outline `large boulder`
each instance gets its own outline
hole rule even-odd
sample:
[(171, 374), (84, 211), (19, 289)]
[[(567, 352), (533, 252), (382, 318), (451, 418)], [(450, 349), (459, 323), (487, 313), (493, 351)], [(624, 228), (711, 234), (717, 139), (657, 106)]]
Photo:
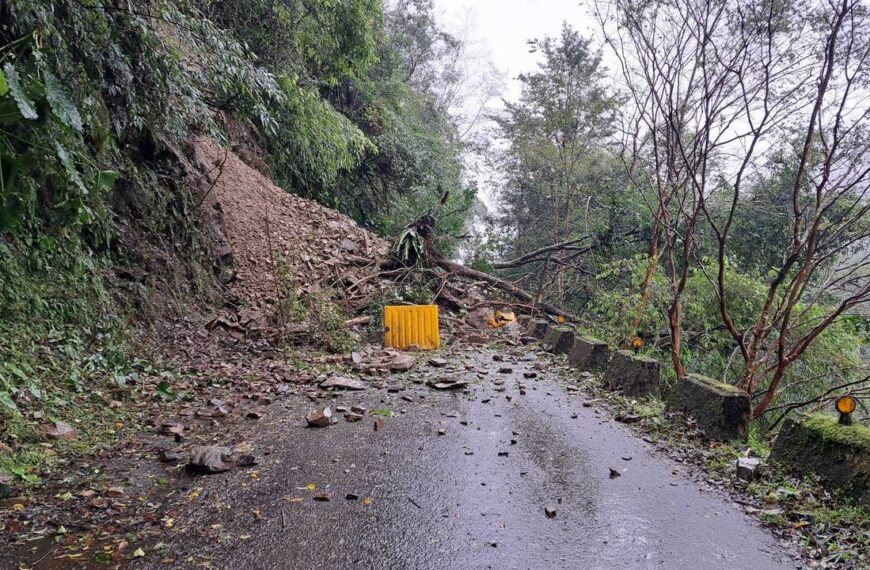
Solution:
[(849, 426), (840, 425), (835, 417), (825, 414), (816, 414), (807, 417), (787, 418), (776, 440), (771, 455), (771, 460), (804, 473), (815, 473), (825, 484), (840, 488), (866, 505), (870, 505), (870, 428), (857, 424)]
[(650, 395), (659, 397), (661, 393), (660, 382), (660, 363), (652, 358), (636, 355), (625, 349), (614, 353), (605, 371), (604, 380), (608, 389), (620, 391), (627, 396), (636, 397), (643, 397)]
[(697, 374), (689, 374), (679, 381), (668, 397), (666, 409), (671, 412), (678, 412), (690, 415), (705, 432), (709, 438), (717, 440), (746, 439), (748, 434), (748, 427), (750, 419), (750, 398), (749, 394), (730, 385)]
[(529, 335), (540, 340), (544, 339), (550, 327), (549, 323), (543, 319), (531, 319), (528, 324), (527, 329)]
[(602, 341), (590, 337), (580, 336), (574, 338), (573, 344), (568, 354), (568, 360), (570, 364), (584, 371), (603, 371), (606, 367), (610, 359), (610, 350), (607, 344)]
[(551, 326), (543, 340), (544, 348), (549, 352), (556, 354), (564, 354), (568, 353), (572, 346), (574, 341), (574, 332), (572, 327), (564, 326)]

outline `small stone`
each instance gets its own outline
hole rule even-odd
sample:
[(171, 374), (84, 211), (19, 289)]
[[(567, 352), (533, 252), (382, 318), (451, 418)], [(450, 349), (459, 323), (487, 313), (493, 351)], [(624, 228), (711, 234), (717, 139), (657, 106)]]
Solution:
[(641, 416), (634, 414), (620, 414), (622, 413), (616, 415), (615, 420), (619, 422), (627, 424), (631, 424), (639, 422), (643, 419)]
[(384, 430), (385, 424), (383, 420), (384, 419), (378, 418), (374, 421), (374, 423), (373, 428), (375, 432)]
[(437, 368), (441, 368), (447, 366), (448, 361), (442, 358), (433, 358), (428, 360), (428, 364), (433, 367)]
[(320, 388), (325, 389), (334, 388), (355, 391), (365, 390), (367, 387), (366, 383), (360, 380), (356, 379), (338, 376), (333, 376), (320, 384)]
[(261, 414), (260, 413), (255, 411), (251, 411), (246, 414), (246, 418), (256, 420), (261, 418)]
[(437, 431), (437, 434), (440, 436), (444, 436), (447, 434), (447, 430), (443, 428)]
[(331, 495), (328, 493), (319, 493), (313, 497), (314, 502), (315, 501), (322, 502), (327, 502), (331, 500)]
[(202, 473), (220, 473), (229, 470), (231, 466), (229, 462), (232, 452), (225, 447), (211, 445), (209, 446), (197, 446), (191, 449), (187, 468), (192, 471)]
[(538, 373), (534, 372), (523, 372), (523, 377), (527, 379), (533, 379), (538, 377)]
[(125, 490), (121, 487), (109, 487), (106, 491), (107, 496), (116, 498), (125, 496)]
[(354, 501), (359, 500), (359, 495), (354, 493), (348, 493), (345, 498), (347, 499), (345, 500), (350, 500)]
[(751, 481), (759, 477), (761, 469), (761, 464), (760, 460), (756, 458), (743, 457), (736, 460), (736, 472), (739, 478), (746, 480)]
[(158, 461), (165, 463), (178, 463), (181, 459), (181, 455), (177, 451), (169, 449), (162, 449), (158, 454)]
[(555, 518), (557, 514), (556, 508), (552, 507), (545, 507), (544, 510), (545, 514), (547, 518)]
[(609, 477), (612, 479), (616, 478), (621, 476), (623, 474), (618, 470), (611, 467), (609, 469)]
[(122, 407), (123, 407), (123, 403), (119, 401), (115, 400), (111, 400), (109, 404), (110, 409), (118, 409)]
[(255, 456), (250, 454), (244, 454), (239, 456), (235, 464), (240, 467), (247, 467), (252, 466), (257, 464), (257, 460)]
[(401, 372), (409, 370), (417, 362), (413, 356), (406, 354), (396, 356), (388, 365), (389, 370), (393, 372)]
[(321, 410), (312, 412), (305, 417), (308, 427), (326, 427), (332, 424), (332, 410), (328, 407), (326, 407)]
[(364, 406), (359, 405), (355, 405), (350, 408), (351, 412), (358, 414), (365, 414), (366, 410), (368, 409)]
[(42, 434), (49, 439), (58, 440), (72, 440), (76, 439), (78, 434), (76, 429), (73, 426), (65, 422), (59, 421), (52, 424), (47, 424), (42, 427)]
[(497, 456), (498, 455), (500, 457), (507, 457), (509, 456), (509, 452), (505, 451), (501, 451), (503, 452), (498, 452)]
[(455, 379), (447, 379), (439, 382), (435, 382), (430, 384), (431, 387), (437, 390), (452, 390), (462, 388), (467, 386), (468, 382), (463, 380)]
[(354, 423), (362, 420), (364, 417), (363, 415), (351, 412), (349, 412), (344, 415), (345, 420), (349, 423)]
[(498, 369), (498, 373), (503, 374), (508, 374), (513, 373), (513, 368), (509, 367), (503, 367)]

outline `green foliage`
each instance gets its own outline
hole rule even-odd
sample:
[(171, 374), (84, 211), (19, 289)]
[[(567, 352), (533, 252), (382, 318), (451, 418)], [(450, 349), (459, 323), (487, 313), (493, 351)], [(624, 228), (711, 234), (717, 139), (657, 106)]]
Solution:
[(346, 313), (328, 296), (323, 294), (310, 297), (307, 302), (308, 311), (307, 322), (310, 328), (309, 337), (315, 345), (324, 347), (328, 351), (334, 353), (348, 353), (358, 348), (358, 340), (352, 331), (344, 324), (348, 317)]
[[(108, 388), (123, 386), (135, 367), (124, 332), (111, 325), (119, 315), (103, 274), (130, 255), (119, 228), (190, 258), (199, 248), (179, 159), (187, 137), (203, 132), (229, 143), (225, 117), (254, 125), (276, 179), (289, 190), (320, 200), (383, 232), (393, 232), (424, 212), (435, 210), (443, 190), (451, 194), (438, 219), (446, 239), (462, 229), (475, 194), (462, 183), (456, 129), (424, 79), (407, 77), (411, 59), (422, 56), (420, 69), (433, 69), (445, 51), (419, 47), (437, 44), (456, 48), (459, 44), (434, 26), (430, 3), (413, 19), (393, 10), (387, 25), (378, 0), (256, 0), (239, 4), (206, 0), (163, 0), (119, 5), (103, 0), (13, 0), (0, 8), (4, 23), (0, 31), (0, 327), (0, 419), (32, 418), (37, 409), (61, 413)], [(309, 320), (316, 341), (333, 351), (349, 351), (357, 341), (342, 325), (347, 316), (329, 297), (304, 299), (284, 294), (288, 315)], [(143, 317), (148, 287), (135, 284), (136, 294), (123, 297)], [(202, 270), (189, 266), (188, 280), (201, 280)], [(159, 392), (175, 398), (169, 385)], [(408, 296), (418, 289), (408, 284)]]
[[(743, 361), (735, 351), (732, 337), (721, 323), (715, 288), (708, 278), (716, 272), (712, 261), (706, 259), (704, 268), (691, 268), (684, 296), (684, 356), (687, 369), (734, 384), (744, 377)], [(779, 403), (802, 401), (833, 386), (855, 378), (860, 362), (861, 334), (850, 321), (840, 321), (829, 327), (787, 371), (782, 383), (784, 390)], [(631, 333), (630, 327), (641, 303), (642, 284), (647, 265), (647, 256), (639, 254), (633, 258), (617, 260), (606, 266), (596, 277), (598, 284), (585, 313), (593, 325), (589, 331), (615, 345)], [(665, 268), (660, 268), (653, 281), (650, 304), (638, 328), (639, 335), (647, 341), (643, 351), (658, 358), (664, 364), (666, 376), (673, 376), (669, 355), (670, 339), (667, 330), (667, 310), (671, 299)], [(729, 264), (726, 268), (727, 291), (736, 326), (741, 330), (747, 330), (763, 304), (767, 290), (765, 281), (738, 272)], [(798, 335), (804, 327), (813, 326), (825, 312), (825, 307), (807, 307), (799, 305), (796, 312), (802, 315), (802, 325), (797, 328)]]

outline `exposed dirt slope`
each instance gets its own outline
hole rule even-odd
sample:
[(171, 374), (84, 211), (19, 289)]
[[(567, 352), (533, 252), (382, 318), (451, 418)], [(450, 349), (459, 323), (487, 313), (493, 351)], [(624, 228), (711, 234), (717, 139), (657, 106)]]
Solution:
[[(226, 151), (204, 137), (192, 141), (193, 158), (201, 171), (205, 190), (208, 194), (202, 206), (219, 211), (236, 274), (225, 276), (232, 299), (243, 306), (252, 307), (272, 304), (276, 294), (276, 278), (279, 273), (285, 274), (287, 282), (302, 292), (315, 292), (324, 282), (332, 280), (356, 280), (374, 268), (365, 269), (366, 261), (373, 262), (387, 253), (389, 245), (386, 240), (360, 227), (350, 218), (310, 200), (289, 194), (231, 152)], [(290, 272), (277, 271), (277, 265), (284, 265)], [(364, 285), (358, 289), (361, 296), (367, 292)]]

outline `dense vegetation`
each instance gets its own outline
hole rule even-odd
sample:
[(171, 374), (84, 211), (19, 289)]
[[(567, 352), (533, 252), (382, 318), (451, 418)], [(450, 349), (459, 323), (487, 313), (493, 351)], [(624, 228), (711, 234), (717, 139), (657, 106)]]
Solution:
[[(345, 212), (385, 236), (435, 204), (443, 192), (449, 192), (449, 214), (439, 219), (444, 235), (456, 234), (464, 224), (475, 195), (463, 182), (457, 127), (432, 85), (459, 79), (440, 73), (442, 60), (455, 54), (462, 44), (435, 24), (430, 0), (399, 1), (386, 11), (379, 0), (257, 0), (239, 3), (208, 0), (158, 0), (125, 4), (101, 0), (14, 0), (0, 5), (0, 329), (0, 409), (9, 422), (24, 413), (82, 405), (106, 383), (122, 383), (144, 365), (131, 360), (123, 316), (147, 317), (161, 308), (153, 293), (207, 296), (215, 283), (210, 256), (194, 213), (199, 197), (183, 171), (188, 136), (205, 133), (228, 145), (247, 144), (265, 160), (277, 184)], [(149, 251), (160, 251), (162, 267), (153, 283), (117, 282), (110, 267), (146, 265)]]

